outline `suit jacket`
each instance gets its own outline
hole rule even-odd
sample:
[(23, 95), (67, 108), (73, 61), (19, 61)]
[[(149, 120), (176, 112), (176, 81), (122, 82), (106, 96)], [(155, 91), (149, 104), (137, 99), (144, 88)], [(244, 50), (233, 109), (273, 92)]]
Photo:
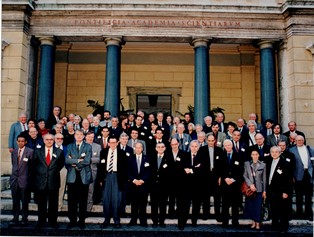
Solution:
[(179, 143), (179, 149), (185, 151), (185, 152), (189, 151), (189, 145), (191, 141), (191, 137), (188, 134), (184, 133), (183, 134), (183, 138), (181, 141), (180, 136), (177, 132), (176, 134), (172, 135), (171, 138), (175, 138), (178, 139)]
[(110, 136), (115, 137), (116, 137), (118, 140), (120, 136), (123, 131), (121, 127), (117, 126), (119, 127), (116, 127), (115, 129), (112, 127), (109, 128)]
[(175, 189), (180, 189), (180, 187), (178, 186), (183, 185), (184, 187), (184, 183), (182, 181), (182, 177), (184, 177), (185, 173), (183, 166), (183, 162), (185, 155), (186, 157), (186, 152), (183, 151), (179, 149), (179, 150), (175, 157), (174, 156), (172, 150), (172, 149), (167, 150), (165, 151), (169, 154), (166, 156), (173, 160), (173, 162), (169, 162), (169, 163), (171, 166), (171, 171), (170, 175), (171, 177), (169, 181), (171, 186)]
[(100, 161), (100, 153), (102, 149), (102, 148), (99, 144), (95, 143), (92, 143), (92, 151), (91, 164), (91, 168), (93, 171), (97, 171), (97, 168)]
[(138, 125), (134, 125), (131, 129), (131, 130), (135, 128), (138, 132), (138, 139), (145, 141), (146, 141), (150, 133), (149, 131), (150, 127), (150, 125), (146, 125), (144, 124), (139, 127), (136, 126)]
[[(126, 145), (124, 150), (123, 150), (125, 154), (127, 159), (131, 158), (130, 157), (134, 152), (133, 148), (128, 145)], [(121, 143), (118, 147), (118, 149), (122, 150), (121, 145)]]
[[(227, 153), (224, 149), (221, 161), (221, 171), (220, 175), (221, 179), (222, 187), (226, 188), (234, 186), (239, 188), (239, 191), (241, 185), (243, 181), (243, 171), (244, 167), (243, 162), (237, 154), (233, 152), (232, 155), (230, 164), (227, 155)], [(230, 178), (235, 180), (234, 184), (228, 185), (226, 184), (225, 179), (226, 178)]]
[(225, 139), (226, 141), (226, 134), (222, 132), (218, 131), (218, 134), (216, 136), (212, 133), (214, 132), (212, 132), (208, 134), (214, 135), (214, 136), (216, 140), (216, 146), (219, 147), (223, 147), (223, 143)]
[(11, 188), (16, 185), (21, 188), (26, 188), (28, 185), (30, 181), (31, 168), (30, 165), (32, 161), (33, 157), (34, 150), (31, 149), (27, 147), (25, 147), (23, 154), (20, 160), (20, 163), (18, 163), (18, 154), (19, 148), (15, 148), (11, 154), (12, 172), (10, 178), (10, 184)]
[(34, 150), (38, 148), (40, 148), (45, 145), (44, 144), (42, 137), (37, 136), (37, 137), (38, 138), (34, 139), (29, 136), (27, 140), (27, 142), (25, 146)]
[(95, 135), (94, 140), (95, 140), (99, 137), (97, 136), (101, 136), (101, 132), (102, 128), (101, 126), (96, 127), (98, 128), (94, 127), (92, 127), (89, 129), (95, 133)]
[[(266, 138), (266, 144), (271, 147), (273, 146), (277, 146), (277, 143), (279, 142), (277, 142), (274, 134), (270, 134), (272, 135), (268, 135)], [(280, 140), (284, 140), (287, 146), (288, 146), (289, 142), (287, 137), (284, 135), (280, 134), (279, 137), (278, 141)]]
[(168, 153), (164, 153), (159, 168), (158, 165), (158, 154), (153, 155), (150, 160), (151, 168), (151, 174), (152, 188), (153, 190), (155, 185), (162, 185), (167, 191), (169, 183), (169, 178), (170, 180), (172, 169), (171, 171), (172, 164), (174, 161), (172, 157)]
[(269, 186), (270, 173), (272, 162), (273, 159), (269, 159), (266, 164), (267, 184), (267, 192), (275, 193), (281, 195), (284, 193), (288, 194), (289, 192), (290, 194), (290, 184), (288, 170), (285, 161), (283, 157), (278, 157), (279, 160), (274, 172), (271, 182)]
[[(123, 190), (127, 181), (127, 160), (125, 152), (120, 149), (117, 149), (117, 174), (118, 184), (119, 190)], [(107, 168), (107, 163), (111, 161), (108, 160), (108, 154), (109, 148), (105, 148), (107, 149), (102, 149), (100, 153), (100, 162), (98, 167), (97, 176), (100, 182), (104, 182), (108, 173)]]
[(257, 192), (266, 192), (266, 184), (267, 186), (266, 179), (266, 165), (264, 162), (258, 161), (257, 162), (255, 166), (254, 166), (252, 161), (248, 161), (244, 162), (244, 173), (243, 175), (244, 179), (248, 186), (249, 186), (252, 184), (254, 184), (257, 190)]
[(95, 143), (96, 143), (100, 145), (102, 149), (107, 148), (108, 148), (109, 137), (108, 136), (106, 143), (107, 141), (106, 147), (104, 147), (104, 142), (103, 137), (101, 137), (100, 135), (96, 138)]
[(204, 160), (204, 161), (208, 182), (212, 183), (213, 181), (216, 183), (218, 181), (219, 175), (221, 171), (221, 163), (223, 152), (223, 150), (219, 147), (215, 146), (213, 152), (213, 159), (214, 165), (213, 163), (213, 168), (211, 171), (211, 163), (210, 158), (209, 149), (208, 145), (207, 145), (200, 148), (199, 153), (202, 157)]
[(270, 154), (270, 148), (269, 146), (265, 144), (263, 145), (261, 150), (260, 150), (258, 145), (256, 144), (247, 148), (247, 161), (251, 160), (251, 156), (250, 158), (251, 152), (253, 150), (257, 150), (259, 152), (260, 156), (259, 160), (262, 161), (266, 162), (267, 160), (271, 159)]
[[(289, 151), (294, 154), (295, 158), (295, 165), (294, 176), (295, 180), (300, 181), (304, 180), (303, 179), (304, 173), (304, 166), (299, 153), (297, 146), (290, 148)], [(311, 161), (311, 157), (314, 157), (314, 149), (308, 146), (307, 145), (308, 161), (308, 171), (311, 177), (311, 183), (313, 180), (313, 165)]]
[[(91, 183), (93, 180), (92, 181), (91, 166), (90, 168), (92, 153), (92, 147), (91, 145), (84, 142), (82, 142), (79, 152), (77, 149), (76, 144), (77, 143), (73, 143), (67, 146), (67, 153), (66, 157), (65, 162), (68, 166), (67, 179), (67, 183), (74, 183), (76, 179), (76, 175), (78, 170), (82, 181), (82, 183), (86, 185)], [(80, 158), (84, 158), (83, 159), (80, 163), (79, 160)]]
[(151, 167), (149, 158), (146, 155), (142, 154), (142, 158), (140, 168), (140, 172), (138, 172), (138, 170), (136, 156), (134, 153), (128, 160), (128, 180), (132, 187), (136, 186), (134, 185), (132, 185), (134, 179), (141, 180), (145, 181), (144, 182), (143, 186), (142, 184), (143, 191), (147, 191), (148, 193), (148, 187), (150, 182), (151, 174)]
[[(137, 139), (135, 143), (138, 142), (142, 144), (143, 148), (143, 154), (146, 155), (147, 154), (146, 143), (144, 140)], [(129, 146), (132, 148), (133, 148), (132, 145), (132, 139), (129, 139), (128, 143), (126, 144)]]
[[(236, 146), (234, 141), (232, 141), (233, 145), (233, 152), (237, 153), (237, 154), (241, 159), (245, 160), (249, 159), (247, 157), (247, 148), (246, 143), (242, 142), (240, 138), (240, 141), (238, 142), (239, 146), (239, 148), (237, 151)], [(250, 160), (250, 157), (249, 158)]]
[[(18, 147), (17, 142), (17, 137), (22, 131), (21, 123), (19, 122), (15, 122), (17, 123), (12, 124), (10, 129), (8, 141), (8, 147), (10, 148), (14, 148), (14, 149)], [(27, 124), (25, 124), (26, 128), (27, 130)]]
[(36, 149), (34, 153), (34, 157), (33, 159), (32, 166), (34, 169), (35, 185), (38, 190), (42, 190), (47, 188), (51, 190), (58, 190), (60, 186), (60, 171), (64, 166), (64, 159), (63, 151), (60, 149), (53, 147), (51, 159), (49, 167), (46, 163), (45, 148), (45, 146), (44, 146), (39, 149)]
[(56, 123), (57, 125), (57, 121), (54, 115), (52, 113), (48, 118), (46, 123), (45, 126), (47, 129), (52, 129), (52, 128)]
[[(156, 155), (157, 154), (156, 147), (157, 142), (155, 138), (153, 137), (149, 137), (146, 144), (147, 144), (147, 155), (150, 157), (152, 157)], [(165, 146), (167, 151), (168, 150), (171, 149), (168, 140), (166, 140), (163, 136), (162, 142)]]

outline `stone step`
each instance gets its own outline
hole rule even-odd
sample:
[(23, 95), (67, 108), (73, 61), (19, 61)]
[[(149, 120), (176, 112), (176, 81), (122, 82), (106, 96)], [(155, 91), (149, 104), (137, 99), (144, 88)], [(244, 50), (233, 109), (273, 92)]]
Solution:
[(6, 190), (10, 188), (10, 182), (9, 184), (10, 177), (8, 176), (2, 176), (1, 179), (1, 191), (2, 191)]

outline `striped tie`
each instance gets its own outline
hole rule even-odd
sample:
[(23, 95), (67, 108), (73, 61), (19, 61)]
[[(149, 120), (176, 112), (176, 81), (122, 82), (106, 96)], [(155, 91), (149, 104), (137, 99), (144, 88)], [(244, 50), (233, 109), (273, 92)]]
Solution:
[(114, 155), (114, 151), (112, 151), (110, 158), (109, 166), (108, 171), (108, 173), (111, 173), (113, 170), (113, 165)]

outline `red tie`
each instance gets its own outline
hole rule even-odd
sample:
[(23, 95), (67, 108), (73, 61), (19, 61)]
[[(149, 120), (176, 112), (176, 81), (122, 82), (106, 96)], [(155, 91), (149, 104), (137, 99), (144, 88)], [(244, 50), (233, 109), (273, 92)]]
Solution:
[(23, 150), (19, 149), (18, 154), (18, 166), (20, 164), (21, 156), (21, 151)]
[(26, 129), (25, 124), (23, 124), (23, 128), (25, 132)]
[(46, 163), (48, 167), (50, 164), (50, 150), (49, 148), (47, 154), (46, 159)]

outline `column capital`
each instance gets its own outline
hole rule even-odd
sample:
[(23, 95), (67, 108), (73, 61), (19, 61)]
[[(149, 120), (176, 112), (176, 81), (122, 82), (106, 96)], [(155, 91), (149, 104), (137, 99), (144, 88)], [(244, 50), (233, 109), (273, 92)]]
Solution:
[(273, 48), (273, 46), (274, 42), (269, 40), (260, 40), (258, 43), (258, 45), (260, 48), (261, 49), (269, 48)]
[(312, 43), (312, 44), (306, 47), (306, 49), (312, 53), (313, 56), (314, 54), (314, 43)]
[(193, 38), (190, 44), (192, 46), (194, 46), (194, 48), (201, 47), (201, 46), (208, 47), (209, 47), (210, 43), (211, 43), (210, 40), (211, 39), (201, 38)]
[(105, 46), (115, 45), (121, 47), (122, 43), (123, 45), (123, 41), (122, 37), (117, 36), (113, 37), (109, 37), (103, 36), (105, 44), (107, 45)]
[(37, 36), (38, 40), (39, 38), (40, 44), (41, 45), (49, 45), (54, 46), (55, 40), (53, 36)]

